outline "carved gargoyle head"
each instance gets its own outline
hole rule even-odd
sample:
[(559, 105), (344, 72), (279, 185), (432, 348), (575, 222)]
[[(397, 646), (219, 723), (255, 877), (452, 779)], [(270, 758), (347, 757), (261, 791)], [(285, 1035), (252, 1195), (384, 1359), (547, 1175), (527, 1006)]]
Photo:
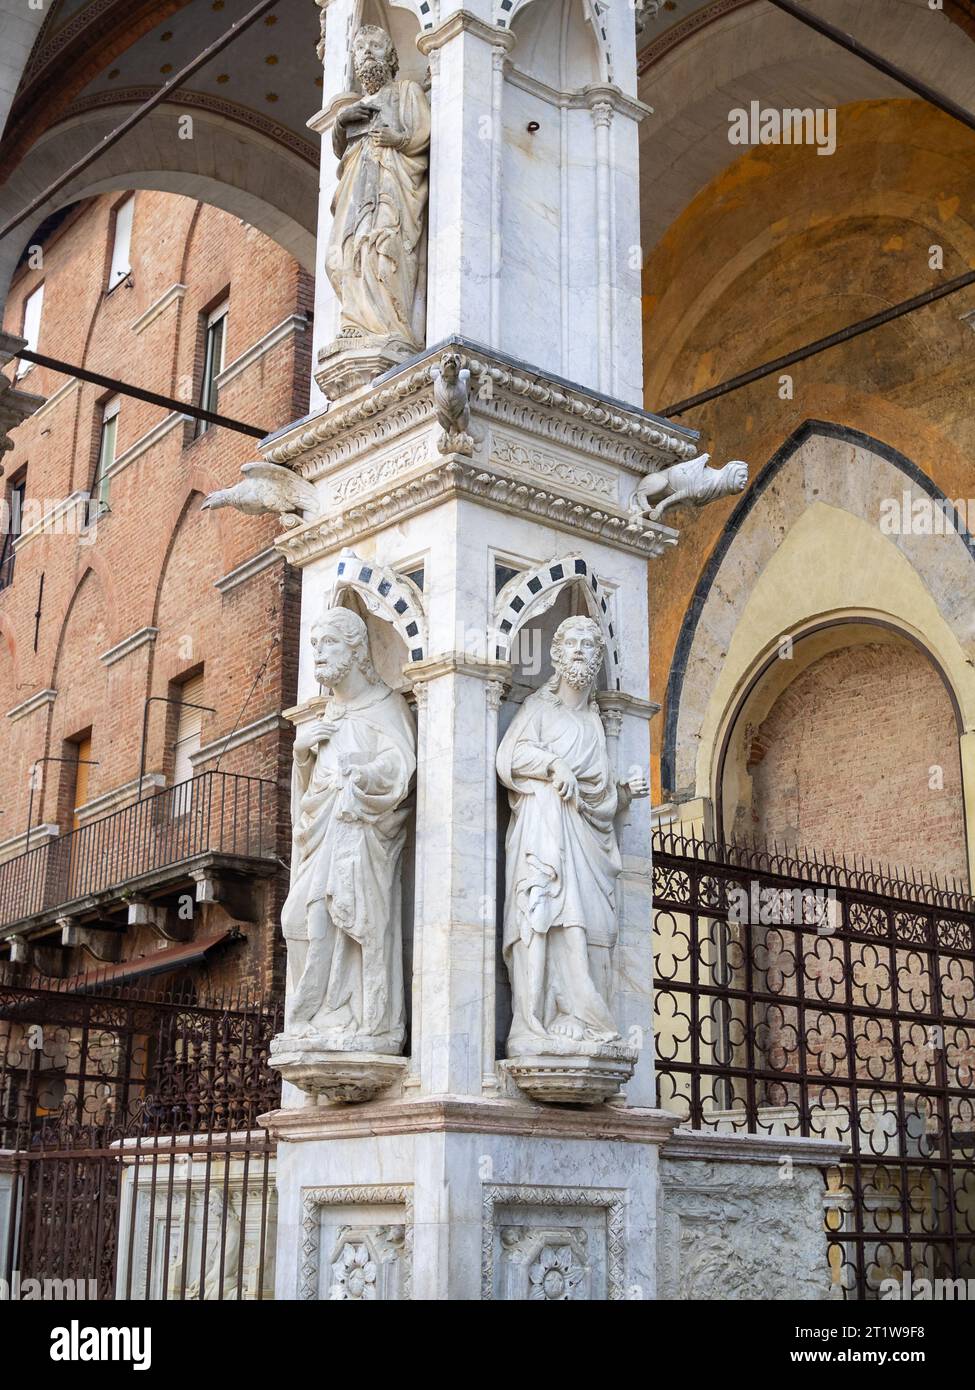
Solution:
[(457, 382), (461, 366), (461, 360), (460, 355), (454, 352), (448, 352), (441, 358), (440, 365), (442, 377), (446, 384), (453, 385)]

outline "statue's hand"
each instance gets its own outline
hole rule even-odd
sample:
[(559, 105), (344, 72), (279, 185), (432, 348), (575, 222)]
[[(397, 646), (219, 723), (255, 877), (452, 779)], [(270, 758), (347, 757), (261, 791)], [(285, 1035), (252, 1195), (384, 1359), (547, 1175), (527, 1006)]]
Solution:
[(566, 801), (575, 802), (578, 795), (578, 781), (572, 770), (564, 760), (558, 757), (552, 760), (550, 767), (551, 778), (554, 787), (559, 796)]
[(375, 107), (362, 100), (350, 104), (341, 110), (336, 118), (336, 124), (343, 127), (370, 119), (375, 111)]
[(334, 734), (337, 727), (335, 723), (320, 718), (316, 718), (299, 727), (296, 733), (295, 742), (295, 750), (302, 752), (307, 752), (316, 748), (320, 743), (328, 741)]
[(650, 787), (648, 777), (643, 773), (638, 773), (633, 775), (623, 784), (627, 789), (632, 799), (638, 799), (650, 796)]
[(405, 144), (406, 138), (404, 134), (386, 127), (381, 127), (369, 133), (374, 146), (400, 148)]

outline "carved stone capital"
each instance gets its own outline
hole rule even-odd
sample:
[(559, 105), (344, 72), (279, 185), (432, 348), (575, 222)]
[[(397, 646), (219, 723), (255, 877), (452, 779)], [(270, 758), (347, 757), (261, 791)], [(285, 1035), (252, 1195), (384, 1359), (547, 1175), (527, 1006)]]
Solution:
[(429, 657), (422, 661), (413, 662), (404, 666), (404, 676), (413, 682), (415, 690), (419, 691), (425, 683), (447, 675), (460, 675), (471, 676), (484, 681), (490, 686), (499, 685), (503, 691), (511, 684), (513, 666), (509, 662), (490, 660), (479, 660), (461, 652), (449, 652)]

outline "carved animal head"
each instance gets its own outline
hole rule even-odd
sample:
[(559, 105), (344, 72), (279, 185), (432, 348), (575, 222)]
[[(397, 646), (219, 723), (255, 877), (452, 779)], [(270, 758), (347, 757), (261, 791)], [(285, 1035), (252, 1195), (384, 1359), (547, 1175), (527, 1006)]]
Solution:
[(460, 354), (449, 352), (442, 357), (440, 364), (442, 377), (446, 384), (453, 385), (457, 382), (461, 364)]
[(743, 492), (747, 486), (749, 477), (748, 464), (739, 460), (733, 460), (726, 464), (722, 470), (722, 473), (726, 479), (729, 492), (738, 493)]

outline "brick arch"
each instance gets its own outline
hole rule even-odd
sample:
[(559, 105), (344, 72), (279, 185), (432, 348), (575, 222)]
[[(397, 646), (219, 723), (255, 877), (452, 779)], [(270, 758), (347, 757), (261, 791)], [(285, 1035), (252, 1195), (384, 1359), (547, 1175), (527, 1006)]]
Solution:
[(75, 611), (90, 576), (96, 581), (101, 598), (101, 605), (106, 617), (107, 646), (111, 646), (120, 636), (118, 629), (118, 611), (117, 590), (109, 568), (102, 557), (93, 552), (89, 555), (76, 583), (62, 619), (51, 668), (50, 687), (57, 690), (57, 681), (66, 637)]
[[(0, 295), (6, 299), (11, 277), (24, 247), (41, 221), (61, 207), (101, 193), (146, 189), (177, 193), (218, 207), (258, 228), (295, 258), (307, 270), (314, 274), (318, 184), (317, 171), (303, 156), (264, 131), (251, 128), (231, 114), (203, 109), (193, 110), (199, 138), (182, 142), (172, 138), (173, 120), (183, 109), (178, 102), (164, 103), (142, 120), (143, 142), (122, 141), (105, 152), (96, 164), (45, 203), (36, 214), (0, 247)], [(29, 202), (32, 192), (56, 179), (70, 158), (94, 145), (133, 108), (132, 104), (81, 111), (41, 135), (0, 190), (0, 217), (12, 215)], [(145, 168), (145, 148), (155, 150), (155, 167)]]
[[(212, 516), (194, 507), (194, 501), (213, 489), (199, 470), (195, 470), (170, 513), (167, 526), (163, 530), (166, 542), (159, 560), (151, 620), (151, 625), (160, 630), (152, 651), (149, 680), (150, 690), (159, 693), (158, 680), (172, 677), (178, 671), (208, 658), (220, 643), (220, 595), (213, 584), (211, 567), (186, 563), (182, 577), (173, 568), (190, 526), (205, 526), (207, 538), (211, 535)], [(187, 636), (193, 638), (191, 662), (182, 651), (180, 645)]]
[[(160, 531), (164, 539), (157, 553), (151, 622), (155, 626), (158, 615), (160, 599), (167, 569), (180, 528), (195, 495), (205, 497), (220, 486), (219, 480), (211, 473), (196, 465), (162, 521)], [(221, 525), (221, 512), (210, 513), (210, 523), (217, 522), (221, 555), (221, 567), (225, 571), (229, 568), (226, 536)]]

